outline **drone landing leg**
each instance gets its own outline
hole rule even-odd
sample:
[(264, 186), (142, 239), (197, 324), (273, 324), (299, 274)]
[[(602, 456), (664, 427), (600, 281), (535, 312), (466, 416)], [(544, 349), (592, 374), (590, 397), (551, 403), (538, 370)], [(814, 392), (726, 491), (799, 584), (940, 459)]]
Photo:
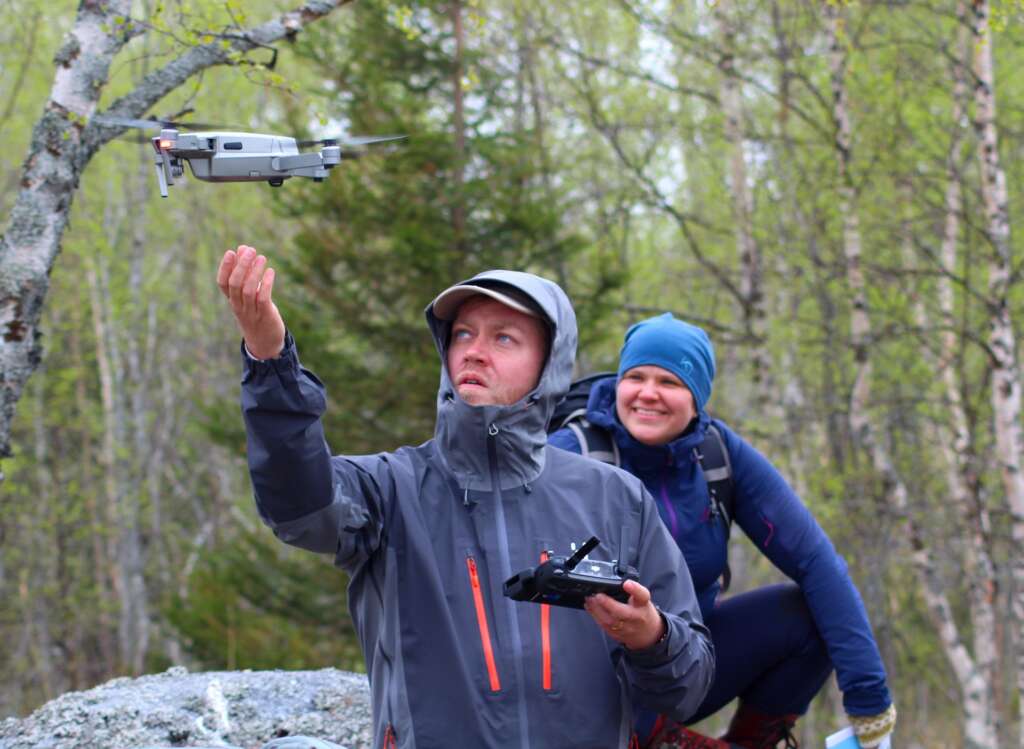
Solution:
[(166, 198), (168, 195), (168, 186), (163, 167), (162, 159), (158, 156), (155, 163), (159, 186), (161, 196)]

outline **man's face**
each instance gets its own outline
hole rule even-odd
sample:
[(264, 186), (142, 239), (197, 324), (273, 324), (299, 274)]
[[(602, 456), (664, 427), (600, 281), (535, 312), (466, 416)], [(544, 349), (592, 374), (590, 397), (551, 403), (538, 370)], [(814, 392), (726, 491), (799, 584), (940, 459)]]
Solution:
[(470, 405), (507, 405), (517, 402), (537, 386), (547, 351), (547, 336), (545, 324), (536, 317), (522, 313), (486, 296), (478, 295), (462, 304), (453, 323), (447, 358), (449, 374), (458, 394)]

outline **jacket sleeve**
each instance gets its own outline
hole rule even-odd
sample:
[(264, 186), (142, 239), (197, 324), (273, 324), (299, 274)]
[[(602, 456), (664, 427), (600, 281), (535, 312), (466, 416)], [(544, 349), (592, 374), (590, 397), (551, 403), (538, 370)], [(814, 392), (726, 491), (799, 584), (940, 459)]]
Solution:
[(325, 440), (321, 419), (326, 407), (325, 388), (315, 375), (301, 366), (290, 334), (279, 358), (263, 361), (250, 358), (244, 350), (241, 401), (246, 430), (248, 462), (258, 511), (264, 521), (282, 541), (314, 552), (335, 554), (336, 563), (348, 568), (367, 558), (379, 546), (383, 531), (384, 490), (374, 465), (386, 463), (368, 458), (332, 458)]
[(860, 595), (849, 575), (846, 564), (825, 533), (776, 468), (751, 445), (719, 423), (726, 440), (732, 462), (736, 496), (736, 521), (757, 547), (784, 573), (799, 585), (835, 668), (846, 711), (852, 715), (873, 715), (883, 712), (892, 702), (886, 681), (886, 672)]
[(648, 649), (631, 651), (624, 649), (621, 663), (634, 703), (684, 721), (695, 713), (709, 690), (714, 676), (714, 652), (709, 633), (703, 622), (689, 571), (680, 551), (661, 521), (651, 497), (637, 479), (637, 490), (641, 495), (641, 530), (638, 554), (640, 582), (650, 589), (653, 601), (664, 617), (667, 629), (665, 638)]

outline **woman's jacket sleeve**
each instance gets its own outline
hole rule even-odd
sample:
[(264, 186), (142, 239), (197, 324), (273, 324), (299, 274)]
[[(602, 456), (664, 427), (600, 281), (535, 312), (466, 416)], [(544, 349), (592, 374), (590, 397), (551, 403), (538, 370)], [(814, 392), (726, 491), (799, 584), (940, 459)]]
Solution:
[(860, 595), (849, 575), (845, 562), (815, 519), (773, 465), (753, 447), (718, 422), (725, 436), (732, 461), (736, 495), (736, 520), (758, 548), (784, 573), (799, 584), (835, 668), (839, 687), (843, 694), (845, 710), (852, 715), (873, 715), (884, 711), (891, 702), (884, 666)]

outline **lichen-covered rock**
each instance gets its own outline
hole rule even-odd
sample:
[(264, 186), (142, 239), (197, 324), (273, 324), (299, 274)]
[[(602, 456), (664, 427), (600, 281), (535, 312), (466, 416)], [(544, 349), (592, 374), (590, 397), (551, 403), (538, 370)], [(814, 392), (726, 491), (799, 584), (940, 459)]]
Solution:
[(300, 734), (334, 742), (348, 749), (369, 749), (372, 745), (372, 725), (366, 676), (330, 669), (314, 671), (262, 671), (189, 673), (183, 668), (173, 668), (164, 673), (132, 679), (119, 678), (84, 692), (71, 692), (54, 699), (25, 718), (0, 721), (0, 749), (137, 749), (157, 747), (235, 747), (255, 749), (275, 738)]

